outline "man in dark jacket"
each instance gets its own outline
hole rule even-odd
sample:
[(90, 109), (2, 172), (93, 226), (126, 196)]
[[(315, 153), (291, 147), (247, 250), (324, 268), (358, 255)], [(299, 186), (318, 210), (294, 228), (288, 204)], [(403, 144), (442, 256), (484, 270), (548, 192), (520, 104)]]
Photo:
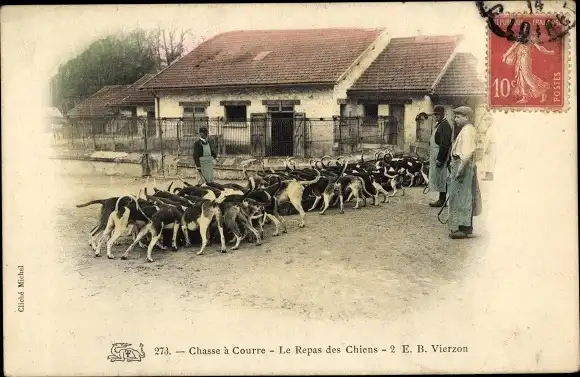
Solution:
[(208, 139), (209, 134), (207, 128), (201, 127), (199, 131), (200, 136), (199, 139), (194, 142), (193, 147), (193, 158), (198, 172), (206, 182), (214, 182), (213, 173), (214, 159), (217, 164), (217, 155), (215, 151), (211, 146)]
[(441, 207), (445, 204), (447, 188), (446, 189), (448, 176), (447, 167), (447, 162), (452, 140), (452, 129), (450, 124), (445, 118), (445, 108), (439, 104), (434, 107), (435, 124), (430, 141), (430, 154), (429, 177), (429, 188), (434, 191), (439, 192), (439, 200), (428, 204), (432, 207)]

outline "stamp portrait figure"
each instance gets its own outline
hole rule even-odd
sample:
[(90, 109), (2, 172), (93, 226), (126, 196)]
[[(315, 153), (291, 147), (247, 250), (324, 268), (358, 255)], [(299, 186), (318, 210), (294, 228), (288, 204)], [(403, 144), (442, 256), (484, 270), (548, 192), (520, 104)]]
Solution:
[(549, 50), (538, 44), (535, 38), (532, 36), (526, 44), (516, 40), (502, 57), (502, 62), (514, 67), (515, 86), (514, 91), (514, 96), (522, 96), (518, 103), (526, 103), (529, 97), (536, 98), (540, 97), (542, 103), (546, 101), (546, 94), (549, 88), (549, 84), (533, 73), (532, 66), (531, 50), (534, 48), (544, 54), (551, 55), (555, 54), (553, 50)]

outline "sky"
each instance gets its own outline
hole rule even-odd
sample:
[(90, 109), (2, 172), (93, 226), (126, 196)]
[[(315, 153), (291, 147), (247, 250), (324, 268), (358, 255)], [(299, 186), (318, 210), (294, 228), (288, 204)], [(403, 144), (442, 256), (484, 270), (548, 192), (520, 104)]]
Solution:
[[(14, 67), (9, 75), (4, 67), (3, 78), (6, 83), (28, 81), (33, 82), (41, 89), (33, 93), (28, 91), (25, 96), (39, 96), (38, 101), (47, 103), (49, 79), (56, 73), (59, 66), (79, 54), (95, 40), (119, 31), (129, 31), (137, 28), (150, 29), (159, 27), (163, 28), (189, 29), (197, 42), (223, 32), (234, 30), (342, 27), (385, 28), (390, 37), (398, 37), (424, 35), (462, 35), (463, 39), (457, 48), (457, 52), (470, 52), (476, 57), (478, 70), (481, 75), (485, 74), (487, 42), (487, 26), (480, 16), (474, 1), (465, 2), (357, 3), (283, 4), (123, 5), (43, 6), (15, 6), (2, 8), (2, 49), (13, 53), (3, 54), (2, 59), (6, 67)], [(512, 4), (526, 4), (521, 2), (504, 3), (507, 12)], [(497, 2), (486, 2), (490, 7)]]
[(423, 35), (450, 35), (463, 34), (465, 39), (457, 50), (471, 52), (480, 58), (485, 58), (485, 26), (478, 14), (474, 2), (459, 3), (439, 3), (435, 6), (426, 3), (386, 4), (369, 3), (361, 4), (338, 3), (334, 4), (269, 4), (255, 5), (249, 4), (227, 5), (135, 5), (114, 6), (110, 5), (88, 6), (31, 6), (25, 21), (18, 25), (23, 37), (28, 37), (25, 43), (30, 51), (32, 58), (48, 77), (54, 75), (59, 65), (83, 51), (92, 41), (120, 30), (128, 31), (138, 27), (146, 29), (159, 27), (166, 28), (190, 29), (196, 39), (209, 38), (219, 33), (232, 30), (343, 27), (361, 27), (366, 28), (385, 27), (391, 37)]

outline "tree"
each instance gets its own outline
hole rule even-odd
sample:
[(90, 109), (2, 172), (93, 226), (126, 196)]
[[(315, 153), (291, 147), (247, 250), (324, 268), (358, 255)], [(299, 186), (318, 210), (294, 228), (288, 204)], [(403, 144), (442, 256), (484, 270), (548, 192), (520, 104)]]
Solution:
[(59, 67), (57, 73), (50, 81), (51, 99), (52, 105), (60, 109), (64, 114), (80, 102), (86, 99), (106, 85), (126, 85), (131, 84), (147, 73), (155, 73), (183, 55), (186, 51), (187, 37), (192, 34), (187, 30), (178, 31), (174, 28), (167, 30), (159, 28), (153, 30), (136, 29), (128, 33), (117, 33), (100, 39), (90, 44), (86, 50), (76, 57), (68, 61)]
[(187, 38), (191, 37), (192, 33), (189, 29), (185, 30), (184, 29), (178, 30), (174, 27), (168, 30), (162, 29), (159, 27), (151, 33), (154, 41), (156, 54), (160, 68), (164, 68), (185, 54), (187, 47), (186, 49)]

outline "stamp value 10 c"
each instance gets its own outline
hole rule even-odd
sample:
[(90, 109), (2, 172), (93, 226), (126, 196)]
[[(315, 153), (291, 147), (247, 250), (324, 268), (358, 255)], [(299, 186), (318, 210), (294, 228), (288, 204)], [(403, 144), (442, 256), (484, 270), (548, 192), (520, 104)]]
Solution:
[(522, 14), (514, 15), (502, 14), (495, 17), (494, 22), (500, 29), (507, 31), (504, 36), (489, 30), (488, 41), (488, 99), (489, 107), (493, 109), (528, 109), (563, 110), (566, 94), (564, 37), (561, 32), (562, 25), (555, 15), (545, 14)]

